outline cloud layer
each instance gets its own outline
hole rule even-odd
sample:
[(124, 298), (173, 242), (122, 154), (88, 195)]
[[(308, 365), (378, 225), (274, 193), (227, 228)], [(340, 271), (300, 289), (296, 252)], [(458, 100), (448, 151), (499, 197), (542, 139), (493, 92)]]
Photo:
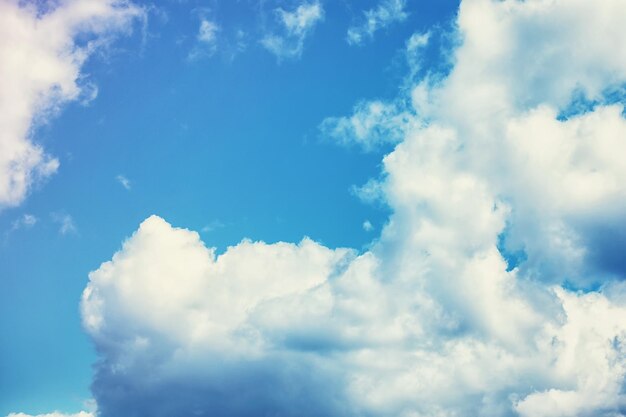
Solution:
[[(196, 232), (175, 228), (157, 216), (147, 218), (113, 258), (92, 272), (82, 302), (83, 321), (100, 354), (93, 389), (101, 417), (190, 415), (207, 416), (309, 415), (350, 416), (620, 416), (626, 414), (626, 295), (624, 258), (626, 213), (626, 125), (621, 104), (608, 104), (607, 93), (626, 82), (626, 28), (619, 17), (626, 15), (626, 4), (620, 0), (597, 2), (577, 0), (496, 1), (468, 0), (461, 3), (457, 21), (460, 46), (450, 55), (454, 64), (447, 77), (427, 73), (409, 92), (412, 107), (398, 120), (392, 112), (377, 111), (377, 122), (389, 129), (400, 123), (398, 144), (383, 160), (383, 180), (371, 184), (394, 211), (371, 250), (329, 249), (306, 238), (298, 244), (243, 241), (220, 255), (203, 244)], [(573, 99), (583, 96), (591, 104), (572, 112)]]
[[(53, 174), (59, 168), (59, 161), (45, 152), (33, 139), (33, 133), (38, 125), (46, 122), (48, 118), (58, 112), (65, 103), (77, 100), (89, 100), (96, 95), (96, 87), (86, 82), (80, 70), (87, 58), (110, 40), (113, 35), (130, 30), (133, 21), (142, 15), (142, 10), (123, 0), (71, 0), (49, 3), (7, 1), (0, 2), (0, 208), (20, 204), (26, 196), (34, 183)], [(79, 35), (88, 41), (77, 41)]]

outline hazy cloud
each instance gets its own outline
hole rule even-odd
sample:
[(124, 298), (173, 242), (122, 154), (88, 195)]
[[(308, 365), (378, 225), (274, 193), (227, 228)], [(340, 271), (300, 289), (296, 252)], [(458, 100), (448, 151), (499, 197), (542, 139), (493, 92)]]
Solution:
[(131, 188), (131, 184), (130, 180), (123, 175), (122, 176), (121, 174), (116, 176), (116, 179), (126, 190), (130, 190)]
[(362, 17), (357, 24), (348, 29), (346, 40), (351, 45), (357, 45), (361, 44), (366, 40), (372, 39), (377, 31), (385, 28), (394, 23), (403, 21), (409, 16), (405, 10), (406, 4), (406, 0), (382, 0), (376, 8), (364, 11)]
[(218, 50), (218, 33), (220, 32), (220, 28), (218, 24), (212, 20), (202, 17), (196, 38), (197, 39), (197, 43), (190, 52), (188, 58), (191, 60), (195, 60), (204, 57), (210, 57)]
[(269, 51), (276, 55), (279, 59), (284, 58), (296, 58), (301, 56), (304, 46), (304, 41), (314, 28), (324, 17), (324, 11), (322, 5), (318, 0), (313, 2), (304, 2), (297, 7), (293, 11), (288, 11), (282, 8), (276, 8), (275, 14), (281, 30), (276, 33), (272, 33), (268, 34), (261, 40), (261, 44)]
[(78, 230), (75, 224), (74, 220), (72, 216), (66, 213), (52, 213), (51, 217), (53, 221), (59, 225), (59, 234), (63, 235), (74, 234), (78, 233)]

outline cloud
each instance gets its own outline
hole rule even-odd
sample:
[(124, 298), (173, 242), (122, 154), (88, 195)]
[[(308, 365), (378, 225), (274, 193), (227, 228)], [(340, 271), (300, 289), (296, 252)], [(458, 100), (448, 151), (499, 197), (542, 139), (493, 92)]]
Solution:
[(282, 28), (281, 34), (268, 34), (261, 40), (261, 44), (269, 51), (275, 55), (280, 59), (287, 58), (297, 58), (301, 56), (303, 51), (305, 39), (313, 30), (317, 23), (323, 20), (324, 16), (324, 11), (322, 5), (319, 1), (312, 2), (304, 2), (292, 11), (287, 11), (281, 7), (275, 10), (276, 17)]
[(12, 230), (17, 230), (23, 228), (30, 228), (34, 226), (38, 221), (37, 217), (31, 214), (23, 214), (22, 216), (13, 222), (11, 231)]
[(95, 0), (54, 2), (46, 6), (10, 0), (0, 3), (0, 77), (3, 81), (0, 90), (0, 187), (0, 208), (19, 205), (27, 195), (33, 184), (45, 179), (58, 170), (59, 160), (51, 156), (34, 140), (34, 133), (39, 125), (45, 123), (67, 103), (73, 101), (87, 101), (93, 98), (97, 90), (86, 80), (80, 69), (90, 55), (110, 42), (114, 35), (131, 30), (133, 21), (143, 16), (143, 10), (125, 1), (108, 0), (102, 1)]
[(198, 43), (196, 45), (189, 54), (189, 59), (192, 60), (198, 59), (203, 56), (211, 57), (217, 51), (218, 45), (218, 34), (220, 30), (219, 26), (216, 22), (202, 17), (198, 31), (197, 38)]
[(216, 36), (219, 29), (216, 23), (208, 20), (202, 20), (200, 25), (199, 32), (197, 37), (199, 41), (212, 45), (216, 43)]
[[(416, 116), (424, 110), (417, 105), (419, 101), (427, 100), (428, 90), (419, 93), (416, 88), (413, 98), (402, 95), (392, 100), (362, 100), (355, 105), (351, 116), (326, 117), (318, 127), (323, 137), (328, 138), (343, 146), (356, 145), (367, 151), (377, 150), (383, 145), (396, 144), (404, 139), (408, 132), (426, 124), (426, 115)], [(413, 80), (419, 74), (422, 64), (424, 48), (428, 45), (431, 36), (429, 32), (413, 34), (406, 42), (405, 53), (406, 61), (409, 71), (402, 89), (413, 90)]]
[(130, 190), (131, 188), (131, 184), (130, 180), (123, 175), (122, 176), (121, 174), (116, 176), (116, 179), (126, 190)]
[(375, 33), (379, 30), (387, 27), (394, 23), (403, 21), (409, 16), (405, 10), (406, 4), (406, 0), (382, 0), (377, 7), (363, 12), (363, 18), (359, 24), (351, 27), (348, 30), (346, 39), (349, 45), (360, 45), (367, 39), (372, 39)]
[[(173, 227), (157, 215), (146, 219), (113, 257), (91, 273), (81, 303), (82, 320), (100, 355), (93, 386), (100, 417), (125, 415), (330, 416), (617, 416), (624, 415), (626, 370), (626, 268), (615, 249), (625, 247), (626, 201), (626, 122), (622, 105), (604, 102), (604, 91), (626, 82), (625, 26), (620, 21), (626, 10), (624, 1), (540, 0), (530, 2), (467, 0), (460, 4), (457, 35), (464, 41), (450, 54), (454, 65), (447, 76), (425, 75), (409, 93), (406, 125), (394, 140), (395, 147), (383, 159), (381, 177), (363, 186), (363, 195), (383, 199), (393, 213), (367, 252), (328, 248), (306, 238), (297, 244), (243, 241), (220, 254), (204, 245), (196, 232)], [(595, 107), (563, 118), (559, 115), (577, 93), (598, 101)], [(395, 112), (381, 113), (379, 125), (395, 120)]]
[(402, 109), (402, 103), (386, 102), (376, 100), (359, 102), (354, 108), (352, 116), (330, 117), (323, 120), (319, 127), (322, 134), (342, 145), (359, 144), (364, 150), (373, 150), (383, 144), (394, 144), (402, 141), (407, 131), (416, 120), (411, 114)]
[(212, 232), (218, 229), (225, 227), (226, 225), (222, 222), (216, 219), (217, 220), (214, 220), (202, 227), (201, 232), (206, 233)]
[(64, 213), (52, 213), (51, 217), (53, 221), (59, 225), (59, 234), (63, 235), (74, 234), (78, 233), (78, 230), (76, 226), (73, 218), (71, 215)]
[(368, 220), (365, 220), (362, 225), (363, 229), (367, 232), (368, 232), (372, 231), (374, 227), (373, 227), (372, 223)]
[(31, 214), (26, 213), (13, 221), (10, 228), (4, 232), (4, 243), (6, 244), (10, 235), (15, 232), (21, 229), (31, 229), (36, 225), (39, 220), (36, 216)]
[[(320, 412), (331, 414), (342, 407), (339, 384), (329, 384), (326, 393), (338, 397), (334, 401), (320, 391), (317, 381), (326, 381), (331, 372), (318, 367), (315, 360), (291, 361), (268, 343), (249, 321), (250, 312), (281, 299), (290, 299), (318, 287), (353, 254), (345, 249), (330, 250), (306, 239), (298, 244), (281, 243), (270, 245), (260, 242), (244, 241), (219, 256), (202, 244), (197, 233), (172, 227), (160, 218), (153, 216), (144, 222), (112, 260), (90, 275), (90, 283), (83, 296), (82, 309), (85, 327), (94, 339), (107, 352), (93, 384), (100, 415), (116, 415), (130, 409), (141, 414), (162, 415), (172, 412), (202, 415), (253, 415), (277, 409), (288, 415), (316, 415)], [(229, 393), (236, 390), (246, 402), (233, 401)], [(309, 342), (295, 338), (289, 343), (304, 344)], [(118, 365), (124, 369), (123, 374), (116, 371)], [(181, 275), (179, 268), (184, 265), (185, 273)], [(113, 386), (125, 386), (122, 392)], [(270, 314), (265, 320), (275, 320)]]

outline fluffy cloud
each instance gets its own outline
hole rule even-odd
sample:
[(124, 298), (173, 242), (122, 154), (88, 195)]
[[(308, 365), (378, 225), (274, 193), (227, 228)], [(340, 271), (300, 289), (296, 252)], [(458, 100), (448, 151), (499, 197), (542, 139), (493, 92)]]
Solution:
[(362, 21), (357, 25), (353, 26), (348, 29), (346, 40), (350, 45), (360, 45), (367, 39), (371, 39), (378, 30), (383, 29), (394, 23), (403, 21), (407, 18), (408, 14), (405, 10), (406, 4), (406, 0), (382, 0), (376, 8), (364, 11)]
[[(626, 6), (621, 1), (608, 1), (600, 5), (578, 0), (570, 2), (553, 1), (513, 2), (468, 1), (462, 3), (458, 19), (463, 45), (454, 56), (455, 66), (448, 78), (434, 89), (419, 85), (413, 93), (416, 113), (445, 124), (462, 133), (463, 157), (468, 168), (487, 179), (491, 188), (513, 208), (504, 242), (509, 251), (523, 251), (528, 259), (520, 268), (533, 277), (554, 282), (566, 279), (581, 284), (591, 281), (601, 281), (611, 274), (624, 276), (624, 265), (614, 248), (626, 244), (624, 221), (626, 197), (623, 181), (626, 165), (615, 157), (626, 150), (624, 120), (621, 105), (604, 105), (604, 94), (626, 82), (626, 48), (620, 40), (626, 33), (615, 16), (626, 12)], [(568, 108), (578, 94), (600, 104), (564, 120), (558, 115)]]
[[(198, 415), (258, 415), (261, 411), (278, 409), (286, 415), (315, 415), (325, 408), (333, 415), (336, 404), (324, 404), (329, 398), (318, 391), (319, 383), (327, 380), (329, 374), (315, 364), (315, 358), (290, 361), (272, 340), (267, 339), (250, 320), (254, 311), (281, 300), (292, 300), (320, 286), (331, 276), (338, 273), (353, 253), (345, 249), (331, 250), (305, 239), (297, 245), (285, 243), (270, 245), (259, 242), (244, 241), (219, 256), (202, 244), (197, 233), (173, 228), (160, 218), (153, 216), (145, 221), (114, 258), (90, 275), (90, 283), (84, 293), (82, 307), (85, 326), (100, 348), (107, 353), (97, 372), (94, 387), (101, 415), (137, 414), (164, 415), (174, 413), (190, 413)], [(300, 341), (296, 335), (289, 343), (306, 345), (309, 335), (303, 334)], [(281, 319), (268, 313), (262, 319), (280, 325)], [(239, 391), (242, 401), (234, 401), (226, 394)], [(300, 410), (307, 402), (311, 403), (307, 410)], [(309, 400), (300, 401), (305, 394)]]
[[(157, 216), (148, 218), (115, 256), (91, 274), (81, 305), (84, 324), (101, 354), (92, 388), (102, 417), (125, 415), (177, 415), (486, 416), (622, 416), (626, 406), (626, 270), (624, 262), (626, 211), (626, 124), (621, 105), (605, 103), (605, 92), (626, 82), (625, 26), (620, 22), (626, 11), (624, 1), (541, 0), (519, 1), (466, 0), (457, 14), (460, 45), (452, 55), (454, 66), (445, 78), (427, 74), (410, 92), (411, 107), (400, 121), (393, 112), (379, 112), (377, 123), (400, 128), (395, 149), (383, 158), (383, 179), (365, 186), (394, 210), (376, 242), (364, 254), (347, 249), (329, 249), (305, 238), (300, 244), (243, 241), (220, 255), (203, 244), (196, 232), (174, 228)], [(574, 96), (582, 94), (598, 104), (563, 118)], [(344, 136), (367, 145), (350, 126)]]
[[(59, 167), (59, 161), (45, 152), (33, 139), (33, 133), (37, 126), (59, 111), (66, 102), (77, 100), (88, 100), (94, 97), (97, 89), (86, 81), (80, 71), (83, 64), (92, 53), (110, 40), (113, 35), (130, 29), (133, 20), (143, 15), (142, 10), (123, 0), (70, 0), (50, 3), (24, 2), (9, 0), (0, 3), (0, 101), (0, 207), (15, 206), (22, 202), (34, 182), (44, 179), (54, 173)], [(78, 41), (79, 36), (89, 41)]]
[(281, 8), (275, 10), (276, 18), (281, 26), (282, 34), (268, 34), (261, 40), (261, 44), (269, 51), (274, 54), (280, 59), (285, 58), (296, 58), (301, 56), (304, 46), (304, 41), (308, 35), (312, 32), (317, 23), (324, 19), (324, 11), (322, 6), (319, 1), (309, 3), (304, 2), (292, 11), (288, 11)]

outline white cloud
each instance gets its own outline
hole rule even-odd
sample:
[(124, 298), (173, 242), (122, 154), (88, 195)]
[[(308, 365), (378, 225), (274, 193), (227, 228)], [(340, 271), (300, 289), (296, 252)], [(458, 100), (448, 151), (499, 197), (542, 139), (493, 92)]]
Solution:
[(491, 3), (486, 1), (470, 1), (462, 3), (458, 21), (464, 40), (463, 46), (456, 51), (454, 69), (441, 86), (432, 90), (422, 102), (430, 116), (462, 132), (465, 164), (489, 179), (490, 187), (513, 206), (506, 242), (510, 250), (525, 250), (529, 259), (520, 267), (534, 277), (549, 281), (560, 275), (577, 282), (601, 279), (612, 269), (619, 269), (617, 256), (611, 250), (605, 229), (613, 230), (613, 245), (625, 243), (626, 233), (620, 224), (626, 203), (623, 182), (626, 166), (615, 157), (626, 151), (623, 139), (626, 125), (618, 105), (600, 105), (593, 111), (559, 122), (557, 115), (577, 93), (602, 102), (602, 92), (626, 81), (626, 46), (619, 40), (626, 32), (616, 16), (626, 12), (626, 6), (621, 1), (610, 1), (599, 4), (578, 0), (572, 2), (552, 1)]
[[(244, 321), (250, 310), (260, 303), (304, 291), (323, 283), (337, 263), (350, 254), (347, 250), (329, 250), (305, 238), (299, 245), (284, 243), (270, 245), (260, 242), (243, 241), (219, 256), (202, 244), (197, 233), (182, 229), (174, 229), (161, 218), (153, 216), (144, 221), (135, 235), (124, 244), (124, 248), (112, 260), (90, 275), (90, 285), (85, 291), (83, 306), (85, 325), (96, 339), (107, 338), (111, 332), (121, 336), (126, 327), (120, 322), (118, 327), (109, 313), (118, 314), (121, 321), (130, 319), (129, 314), (141, 321), (146, 326), (166, 326), (190, 343), (204, 343), (214, 341), (219, 344), (231, 344), (233, 349), (246, 351), (246, 343), (236, 343), (230, 339), (255, 335), (232, 335), (231, 331)], [(127, 303), (132, 310), (118, 311), (100, 309), (110, 297), (116, 297), (120, 307)], [(144, 292), (154, 279), (160, 283), (154, 287), (148, 299), (144, 299)], [(185, 283), (180, 281), (177, 271), (180, 265), (186, 265)], [(192, 317), (197, 313), (203, 315), (207, 321), (196, 322)], [(119, 293), (123, 281), (128, 284), (124, 295)], [(158, 305), (169, 306), (165, 309), (153, 308)], [(212, 298), (204, 297), (211, 292)]]
[(23, 214), (20, 218), (14, 221), (12, 225), (12, 230), (15, 230), (23, 228), (30, 228), (34, 226), (38, 221), (37, 217), (31, 214)]
[(4, 236), (4, 242), (6, 243), (9, 237), (12, 233), (17, 231), (21, 229), (31, 229), (36, 225), (39, 220), (37, 217), (31, 214), (26, 213), (21, 216), (12, 222), (11, 227), (5, 231)]
[(352, 116), (346, 117), (328, 117), (321, 123), (319, 127), (323, 135), (332, 139), (343, 145), (358, 144), (367, 150), (371, 150), (383, 144), (395, 144), (403, 139), (407, 131), (416, 120), (413, 116), (402, 108), (400, 103), (392, 103), (375, 100), (367, 102), (360, 102), (354, 107)]
[[(457, 21), (463, 43), (455, 50), (450, 74), (434, 84), (428, 76), (416, 85), (395, 147), (383, 160), (381, 180), (368, 182), (361, 193), (383, 199), (393, 211), (378, 240), (362, 255), (348, 249), (329, 249), (306, 238), (298, 244), (243, 241), (220, 255), (203, 245), (196, 232), (174, 228), (158, 217), (149, 217), (111, 260), (92, 272), (82, 302), (83, 321), (101, 355), (93, 387), (101, 417), (123, 416), (129, 404), (142, 416), (195, 415), (470, 416), (621, 416), (626, 402), (626, 265), (623, 260), (626, 217), (626, 123), (621, 106), (602, 104), (602, 91), (626, 81), (624, 1), (610, 0), (601, 3), (578, 0), (495, 1), (467, 0), (462, 2)], [(557, 116), (576, 90), (601, 101), (596, 108), (564, 120)], [(396, 112), (381, 112), (377, 125), (396, 124)], [(596, 291), (570, 291), (568, 286), (594, 286)], [(525, 254), (515, 262), (511, 254), (518, 250)]]
[(305, 39), (313, 30), (316, 25), (324, 18), (324, 11), (322, 5), (318, 0), (313, 2), (304, 2), (292, 11), (288, 11), (282, 8), (277, 8), (275, 11), (277, 19), (282, 27), (281, 34), (272, 33), (267, 35), (261, 40), (261, 44), (269, 51), (274, 54), (280, 59), (285, 58), (296, 58), (300, 57), (303, 51)]
[(204, 56), (209, 57), (216, 53), (218, 46), (218, 34), (220, 30), (219, 26), (216, 22), (202, 17), (199, 27), (197, 37), (198, 44), (190, 51), (188, 58), (194, 60)]
[(52, 213), (51, 217), (53, 221), (59, 225), (59, 234), (64, 235), (72, 234), (76, 234), (78, 231), (73, 218), (71, 215), (64, 213)]
[(382, 0), (376, 8), (364, 11), (362, 21), (357, 25), (353, 26), (348, 29), (346, 40), (351, 45), (360, 45), (367, 39), (372, 39), (375, 33), (379, 30), (387, 27), (394, 23), (403, 21), (409, 16), (405, 10), (406, 4), (406, 0)]
[[(356, 144), (368, 151), (374, 150), (385, 144), (395, 144), (403, 140), (408, 131), (413, 130), (427, 122), (424, 108), (417, 105), (419, 101), (427, 101), (428, 92), (424, 91), (419, 96), (416, 88), (413, 100), (403, 95), (393, 100), (385, 101), (377, 100), (361, 101), (354, 105), (352, 116), (326, 117), (318, 127), (323, 136), (331, 139), (344, 146)], [(406, 42), (405, 55), (409, 72), (406, 78), (404, 89), (413, 89), (413, 81), (420, 71), (422, 64), (422, 54), (431, 36), (429, 32), (413, 34)], [(416, 117), (417, 113), (421, 117)], [(423, 83), (426, 85), (428, 80)]]
[[(97, 90), (86, 82), (80, 71), (83, 64), (93, 52), (107, 43), (113, 35), (130, 30), (133, 21), (143, 15), (143, 11), (127, 2), (111, 0), (96, 0), (56, 2), (43, 10), (44, 6), (33, 3), (8, 0), (0, 3), (0, 132), (0, 207), (15, 206), (22, 202), (34, 183), (52, 175), (59, 168), (59, 161), (46, 153), (33, 137), (37, 126), (44, 123), (70, 101), (91, 99)], [(79, 43), (76, 39), (85, 34), (90, 35), (90, 41)]]
[(416, 32), (406, 41), (405, 48), (405, 53), (407, 64), (409, 68), (409, 73), (407, 77), (408, 83), (412, 83), (422, 68), (423, 54), (424, 49), (429, 43), (431, 36), (431, 32)]
[(116, 176), (116, 179), (126, 190), (130, 190), (131, 188), (131, 184), (130, 180), (123, 175), (122, 176), (121, 174)]
[(199, 41), (212, 45), (215, 44), (216, 40), (217, 33), (219, 30), (219, 26), (215, 23), (211, 21), (207, 20), (202, 20), (200, 26), (198, 36), (197, 36)]
[(214, 220), (202, 227), (201, 231), (205, 233), (208, 233), (224, 227), (226, 227), (224, 223), (218, 220)]
[(372, 231), (374, 227), (373, 227), (372, 223), (368, 220), (365, 220), (362, 225), (363, 229), (368, 232)]

